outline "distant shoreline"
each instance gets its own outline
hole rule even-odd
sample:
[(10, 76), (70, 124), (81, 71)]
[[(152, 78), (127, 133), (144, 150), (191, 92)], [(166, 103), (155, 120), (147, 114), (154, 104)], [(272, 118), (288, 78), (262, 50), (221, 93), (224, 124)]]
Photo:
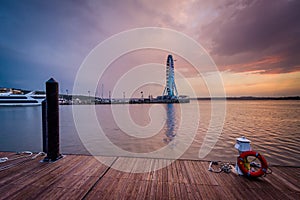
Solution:
[(204, 97), (190, 98), (190, 100), (300, 100), (300, 96), (295, 96), (279, 97), (260, 97), (244, 96), (246, 97), (243, 96), (239, 97)]
[[(291, 96), (273, 97), (264, 97), (246, 96), (241, 96), (237, 97), (194, 97), (189, 99), (192, 100), (300, 100), (300, 96)], [(101, 98), (99, 97), (95, 97), (84, 95), (76, 95), (68, 94), (70, 95), (63, 94), (59, 94), (60, 97), (65, 98), (83, 98), (87, 99), (94, 98)], [(13, 90), (18, 91), (25, 94), (29, 92), (31, 92), (31, 90), (27, 90), (11, 88), (0, 87), (1, 88), (0, 90), (9, 90), (9, 89)], [(45, 91), (34, 91), (38, 94), (45, 94)], [(108, 98), (103, 98), (106, 99)], [(121, 97), (120, 99), (122, 99)]]

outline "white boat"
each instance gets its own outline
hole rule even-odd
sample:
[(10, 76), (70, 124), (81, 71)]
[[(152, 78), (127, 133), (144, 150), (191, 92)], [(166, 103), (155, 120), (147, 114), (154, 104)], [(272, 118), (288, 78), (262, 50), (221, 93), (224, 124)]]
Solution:
[(40, 106), (42, 101), (46, 98), (46, 95), (44, 94), (35, 94), (35, 92), (31, 92), (26, 94), (14, 94), (11, 92), (8, 92), (4, 93), (0, 93), (0, 106)]

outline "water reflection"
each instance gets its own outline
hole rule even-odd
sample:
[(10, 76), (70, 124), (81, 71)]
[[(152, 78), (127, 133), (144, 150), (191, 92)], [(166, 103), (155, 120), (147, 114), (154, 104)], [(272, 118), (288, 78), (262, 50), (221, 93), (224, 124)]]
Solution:
[(166, 144), (170, 144), (171, 146), (175, 146), (175, 139), (174, 141), (176, 134), (176, 111), (173, 104), (167, 104), (166, 110), (167, 114), (166, 125), (166, 131), (165, 136), (167, 137), (163, 138), (163, 140)]
[[(300, 143), (300, 101), (268, 101), (227, 101), (226, 115), (226, 119), (222, 133), (213, 149), (204, 160), (210, 160), (235, 161), (237, 152), (233, 147), (235, 143), (236, 138), (243, 135), (250, 139), (252, 147), (255, 151), (259, 152), (264, 155), (270, 165), (296, 166), (300, 166), (300, 151), (299, 147)], [(100, 116), (101, 126), (111, 141), (116, 145), (129, 152), (145, 153), (152, 152), (158, 149), (166, 146), (174, 151), (181, 150), (180, 147), (181, 142), (186, 142), (183, 138), (184, 134), (191, 132), (193, 126), (198, 126), (198, 128), (194, 142), (181, 158), (184, 159), (199, 159), (198, 154), (210, 123), (211, 117), (211, 106), (210, 101), (192, 101), (188, 104), (164, 104), (166, 121), (164, 123), (164, 127), (157, 135), (145, 139), (129, 137), (122, 132), (115, 123), (111, 115), (111, 108), (106, 105), (97, 105), (96, 109)], [(41, 119), (41, 107), (0, 107), (0, 151), (22, 151), (27, 150), (36, 152), (41, 151), (42, 136)], [(68, 106), (60, 106), (60, 119), (61, 149), (63, 154), (88, 154), (77, 133), (72, 113), (72, 107)], [(199, 105), (200, 118), (199, 125), (183, 126), (182, 119), (181, 110), (186, 110), (191, 111), (195, 109), (196, 103)], [(149, 122), (149, 110), (146, 104), (135, 104), (133, 105), (137, 115), (136, 118), (141, 126), (146, 126)], [(115, 156), (123, 156), (114, 152), (107, 148), (101, 147), (103, 150), (100, 155)], [(95, 130), (87, 130), (86, 134), (90, 136), (90, 142), (97, 138), (91, 137)], [(195, 116), (191, 115), (184, 115), (185, 119), (192, 121)], [(83, 109), (90, 109), (90, 106), (78, 105)], [(120, 105), (119, 109), (125, 109), (124, 105)]]

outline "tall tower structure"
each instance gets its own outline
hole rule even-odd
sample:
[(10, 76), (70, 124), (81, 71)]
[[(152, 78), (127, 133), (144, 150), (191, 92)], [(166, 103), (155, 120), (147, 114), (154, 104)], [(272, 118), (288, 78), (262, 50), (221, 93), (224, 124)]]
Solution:
[(166, 84), (165, 88), (163, 92), (163, 97), (166, 98), (176, 98), (178, 95), (177, 89), (176, 88), (174, 74), (174, 63), (172, 55), (168, 55), (166, 66)]

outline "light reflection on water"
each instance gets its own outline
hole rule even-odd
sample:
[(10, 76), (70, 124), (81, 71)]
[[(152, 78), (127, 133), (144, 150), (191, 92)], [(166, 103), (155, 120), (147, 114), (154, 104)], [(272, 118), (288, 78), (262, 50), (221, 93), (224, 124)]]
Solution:
[[(227, 101), (226, 112), (226, 118), (223, 129), (218, 141), (210, 153), (205, 159), (210, 160), (235, 161), (238, 150), (234, 149), (235, 139), (240, 136), (245, 136), (251, 140), (252, 148), (257, 151), (262, 153), (270, 164), (283, 165), (300, 166), (300, 151), (299, 147), (300, 143), (300, 101), (272, 101)], [(199, 150), (208, 129), (211, 117), (210, 112), (211, 106), (209, 101), (191, 101), (191, 104), (162, 104), (159, 108), (165, 110), (165, 121), (159, 122), (163, 124), (163, 128), (153, 136), (149, 138), (136, 138), (128, 135), (121, 130), (114, 121), (113, 118), (110, 105), (96, 105), (96, 111), (99, 122), (106, 135), (112, 143), (127, 151), (133, 152), (144, 153), (154, 151), (167, 145), (176, 150), (176, 142), (178, 142), (178, 129), (181, 125), (181, 117), (180, 106), (183, 106), (192, 112), (197, 102), (199, 106), (200, 116), (199, 126), (195, 137), (191, 146), (184, 154), (181, 158), (190, 159), (198, 159)], [(21, 151), (25, 150), (36, 151), (41, 151), (41, 107), (0, 107), (0, 123), (1, 128), (0, 137), (0, 151)], [(60, 120), (61, 148), (63, 153), (68, 154), (89, 154), (81, 142), (76, 130), (72, 116), (72, 106), (60, 106)], [(130, 105), (130, 112), (134, 121), (142, 126), (146, 126), (151, 119), (149, 117), (149, 111), (152, 105), (144, 104)], [(197, 124), (186, 127), (180, 127), (187, 133), (192, 130), (192, 126), (197, 126)], [(111, 152), (103, 150), (103, 155), (107, 155), (116, 156)], [(124, 105), (111, 105), (118, 109), (124, 109)], [(82, 105), (82, 109), (90, 109), (89, 105)], [(196, 116), (190, 115), (191, 119)]]
[(176, 134), (176, 126), (177, 124), (175, 120), (176, 120), (176, 111), (174, 107), (174, 104), (167, 104), (166, 107), (167, 118), (166, 119), (166, 127), (165, 136), (167, 136), (163, 138), (163, 141), (168, 144), (172, 143), (171, 144), (171, 146), (173, 146), (175, 145), (174, 141)]

